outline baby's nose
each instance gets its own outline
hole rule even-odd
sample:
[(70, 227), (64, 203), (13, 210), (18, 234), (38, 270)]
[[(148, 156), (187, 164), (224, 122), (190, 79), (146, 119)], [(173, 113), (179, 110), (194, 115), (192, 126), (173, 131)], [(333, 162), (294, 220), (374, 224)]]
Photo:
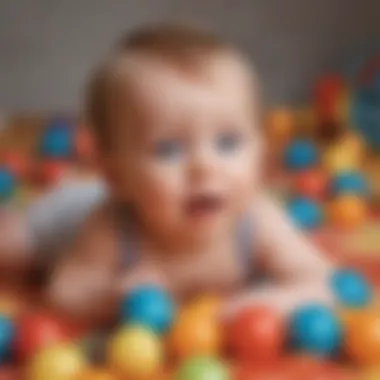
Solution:
[(190, 161), (188, 167), (190, 178), (195, 181), (199, 181), (207, 177), (214, 175), (217, 170), (218, 164), (216, 159), (208, 149), (202, 148), (204, 149), (199, 149), (191, 155)]

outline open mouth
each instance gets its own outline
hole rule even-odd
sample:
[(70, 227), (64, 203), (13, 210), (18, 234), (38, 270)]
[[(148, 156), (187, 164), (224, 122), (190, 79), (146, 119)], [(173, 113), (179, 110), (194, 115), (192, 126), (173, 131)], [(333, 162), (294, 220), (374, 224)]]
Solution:
[(211, 194), (203, 194), (191, 197), (186, 203), (186, 212), (189, 216), (194, 217), (203, 217), (208, 216), (214, 214), (222, 209), (224, 203), (222, 198), (219, 196)]

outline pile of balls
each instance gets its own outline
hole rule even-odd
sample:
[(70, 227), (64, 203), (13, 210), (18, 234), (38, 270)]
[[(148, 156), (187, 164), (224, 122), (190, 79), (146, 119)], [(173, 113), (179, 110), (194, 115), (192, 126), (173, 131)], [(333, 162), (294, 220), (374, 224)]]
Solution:
[(366, 180), (360, 171), (350, 170), (331, 172), (321, 159), (321, 155), (317, 146), (312, 141), (299, 139), (290, 142), (284, 150), (284, 161), (285, 167), (291, 177), (290, 186), (290, 199), (288, 203), (288, 212), (299, 227), (306, 229), (318, 227), (322, 224), (324, 220), (340, 228), (354, 228), (363, 224), (368, 214), (369, 200)]
[(45, 189), (57, 183), (64, 174), (73, 164), (77, 165), (82, 162), (89, 162), (92, 153), (91, 148), (90, 135), (85, 129), (75, 126), (71, 120), (63, 118), (51, 120), (43, 131), (37, 143), (34, 154), (31, 157), (24, 153), (10, 150), (1, 152), (0, 157), (0, 202), (8, 201), (17, 196), (20, 188), (24, 188), (35, 187)]
[[(254, 305), (243, 310), (227, 322), (221, 319), (221, 302), (217, 298), (204, 296), (177, 310), (170, 297), (158, 287), (143, 285), (136, 288), (126, 295), (120, 306), (119, 323), (115, 330), (108, 332), (98, 351), (97, 358), (92, 357), (94, 350), (93, 342), (89, 345), (86, 337), (49, 313), (31, 312), (14, 319), (5, 314), (0, 316), (0, 358), (2, 363), (17, 362), (23, 369), (22, 378), (29, 380), (113, 380), (133, 379), (220, 380), (281, 379), (285, 380), (324, 379), (350, 379), (350, 372), (335, 362), (344, 353), (355, 367), (363, 366), (368, 373), (380, 362), (380, 311), (372, 306), (372, 291), (366, 280), (357, 273), (347, 269), (341, 269), (332, 275), (329, 286), (338, 307), (334, 309), (322, 304), (312, 303), (300, 306), (285, 320), (276, 310), (266, 306)], [(97, 361), (97, 367), (91, 359)]]

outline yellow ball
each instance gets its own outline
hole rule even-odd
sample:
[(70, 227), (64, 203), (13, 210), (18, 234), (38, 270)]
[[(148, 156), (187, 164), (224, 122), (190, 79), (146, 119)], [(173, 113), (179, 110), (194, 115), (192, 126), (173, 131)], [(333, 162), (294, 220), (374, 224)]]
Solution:
[(87, 367), (87, 363), (81, 351), (75, 345), (58, 345), (43, 350), (36, 354), (32, 360), (27, 370), (27, 380), (74, 380)]
[(107, 355), (108, 365), (116, 372), (123, 376), (133, 379), (146, 379), (160, 372), (163, 360), (162, 355), (162, 347), (158, 336), (146, 329), (138, 326), (129, 326), (122, 329), (116, 333), (109, 343)]

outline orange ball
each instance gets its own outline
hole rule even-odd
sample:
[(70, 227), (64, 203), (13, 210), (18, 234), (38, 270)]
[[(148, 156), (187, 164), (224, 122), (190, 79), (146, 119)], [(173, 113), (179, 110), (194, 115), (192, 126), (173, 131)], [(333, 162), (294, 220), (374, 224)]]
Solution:
[(344, 344), (345, 351), (350, 359), (355, 363), (361, 365), (377, 365), (380, 361), (380, 311), (373, 311), (364, 312), (351, 320), (346, 327), (346, 334)]
[(293, 113), (289, 110), (285, 108), (279, 108), (270, 112), (267, 117), (266, 124), (267, 129), (269, 138), (273, 140), (282, 142), (287, 140), (291, 135), (293, 131), (294, 127), (294, 117)]
[(202, 355), (217, 355), (221, 349), (222, 341), (222, 333), (217, 311), (217, 302), (204, 300), (182, 309), (172, 327), (169, 337), (169, 346), (176, 357), (183, 359), (191, 356)]
[(368, 215), (368, 208), (366, 200), (354, 195), (343, 195), (331, 201), (328, 206), (327, 213), (329, 221), (335, 226), (344, 229), (350, 229), (355, 228), (362, 225), (365, 221)]
[(232, 354), (240, 359), (247, 361), (258, 361), (260, 362), (277, 359), (280, 355), (285, 342), (285, 325), (283, 320), (278, 313), (270, 308), (256, 306), (247, 309), (243, 311), (232, 320), (228, 329), (227, 336), (227, 342)]
[(109, 371), (105, 369), (99, 368), (90, 368), (86, 369), (82, 372), (79, 375), (75, 380), (116, 380), (116, 377)]
[(57, 184), (64, 176), (67, 172), (68, 168), (68, 164), (64, 162), (56, 161), (45, 161), (40, 163), (36, 169), (36, 181), (44, 186), (51, 186)]
[(293, 187), (294, 187), (294, 191), (298, 196), (305, 197), (315, 200), (322, 200), (326, 196), (328, 181), (328, 177), (326, 173), (321, 169), (312, 169), (297, 174), (294, 178), (294, 182)]

